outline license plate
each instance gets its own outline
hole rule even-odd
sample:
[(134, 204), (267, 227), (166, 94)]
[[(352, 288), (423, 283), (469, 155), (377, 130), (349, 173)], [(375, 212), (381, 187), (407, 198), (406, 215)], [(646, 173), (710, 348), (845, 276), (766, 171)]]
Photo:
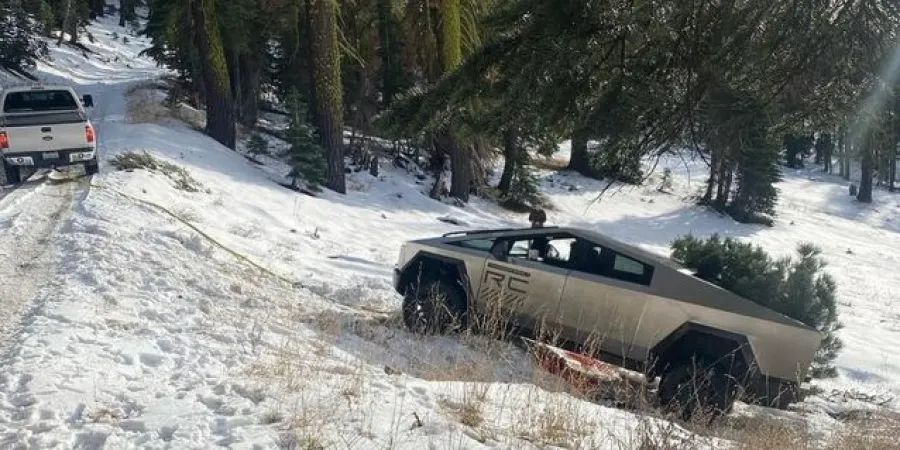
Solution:
[(46, 160), (49, 159), (59, 159), (59, 157), (60, 157), (58, 152), (45, 152), (42, 154), (42, 158)]

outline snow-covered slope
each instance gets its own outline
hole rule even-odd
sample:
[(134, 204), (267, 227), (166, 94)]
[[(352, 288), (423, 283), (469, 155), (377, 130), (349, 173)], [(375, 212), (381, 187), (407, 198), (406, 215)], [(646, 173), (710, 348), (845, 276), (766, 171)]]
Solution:
[[(85, 56), (66, 47), (53, 48), (54, 62), (42, 65), (39, 74), (49, 81), (77, 83), (79, 91), (95, 95), (102, 172), (76, 194), (75, 205), (47, 245), (55, 262), (49, 283), (38, 288), (18, 331), (0, 359), (0, 447), (5, 448), (439, 448), (536, 448), (565, 444), (572, 448), (636, 448), (647, 435), (689, 440), (691, 446), (722, 447), (717, 437), (699, 437), (647, 415), (592, 402), (546, 388), (554, 382), (518, 348), (476, 337), (414, 337), (395, 321), (400, 299), (390, 288), (390, 271), (403, 241), (461, 229), (437, 219), (449, 215), (473, 228), (524, 225), (526, 219), (478, 198), (463, 209), (427, 199), (425, 182), (385, 163), (378, 179), (363, 172), (351, 174), (347, 196), (326, 192), (315, 198), (299, 194), (274, 182), (287, 169), (268, 158), (262, 167), (178, 122), (127, 123), (125, 94), (135, 83), (163, 74), (151, 61), (135, 55), (145, 43), (107, 21), (91, 26), (100, 55)], [(831, 390), (900, 396), (900, 307), (892, 303), (900, 289), (895, 248), (900, 248), (900, 199), (878, 192), (875, 205), (863, 206), (851, 201), (842, 182), (810, 171), (791, 171), (783, 184), (776, 227), (744, 226), (693, 205), (687, 196), (702, 187), (703, 167), (674, 158), (662, 163), (674, 172), (674, 195), (658, 193), (654, 186), (614, 188), (595, 203), (601, 183), (568, 174), (544, 174), (544, 190), (557, 209), (550, 212), (551, 224), (586, 226), (666, 255), (668, 242), (683, 234), (720, 234), (752, 240), (776, 254), (788, 254), (801, 241), (819, 243), (839, 284), (846, 347), (838, 362), (840, 378), (820, 384), (827, 390), (799, 408), (814, 432), (826, 433), (837, 424), (825, 412), (839, 407)], [(171, 171), (116, 171), (109, 162), (127, 152), (142, 152), (185, 169), (195, 183), (196, 193), (179, 189)], [(19, 206), (0, 202), (0, 218), (14, 219)], [(738, 414), (755, 414), (752, 409), (738, 407)]]

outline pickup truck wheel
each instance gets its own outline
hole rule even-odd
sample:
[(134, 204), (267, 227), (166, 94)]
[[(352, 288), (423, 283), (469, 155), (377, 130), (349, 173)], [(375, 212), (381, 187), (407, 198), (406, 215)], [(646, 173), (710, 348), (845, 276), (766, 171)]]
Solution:
[(424, 334), (433, 333), (443, 333), (466, 327), (466, 307), (465, 298), (461, 291), (445, 280), (424, 280), (420, 283), (412, 283), (407, 286), (402, 308), (404, 323), (411, 331)]
[(658, 393), (660, 404), (666, 412), (676, 414), (684, 421), (695, 419), (707, 418), (710, 422), (731, 411), (736, 397), (736, 388), (735, 384), (729, 375), (718, 370), (713, 366), (707, 366), (702, 363), (687, 362), (676, 366), (662, 375)]
[(6, 180), (6, 184), (17, 184), (21, 183), (21, 171), (20, 167), (7, 164), (5, 161), (0, 160), (0, 164), (3, 166)]
[(88, 175), (93, 175), (98, 173), (99, 171), (99, 163), (95, 157), (94, 159), (86, 163), (85, 164), (85, 173)]

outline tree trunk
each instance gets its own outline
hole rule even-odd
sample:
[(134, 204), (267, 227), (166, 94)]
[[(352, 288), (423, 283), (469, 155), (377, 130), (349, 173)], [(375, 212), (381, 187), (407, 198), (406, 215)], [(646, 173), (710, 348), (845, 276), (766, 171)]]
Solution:
[(70, 19), (70, 25), (69, 36), (70, 34), (69, 42), (75, 45), (78, 41), (78, 35), (79, 21), (77, 16)]
[(441, 5), (442, 29), (442, 52), (444, 73), (449, 72), (457, 67), (462, 61), (461, 30), (461, 15), (460, 0), (442, 0)]
[(336, 4), (334, 0), (309, 0), (309, 12), (314, 82), (315, 113), (319, 132), (320, 143), (325, 152), (326, 160), (326, 187), (339, 193), (346, 193), (344, 164), (343, 127), (343, 98), (341, 74), (340, 52), (338, 36)]
[[(824, 148), (822, 145), (818, 145), (818, 141), (813, 149), (815, 149), (814, 164), (822, 164), (824, 159), (825, 151), (824, 153)], [(824, 134), (820, 136), (820, 139), (824, 139)]]
[(194, 23), (194, 32), (195, 44), (201, 57), (201, 68), (205, 90), (206, 116), (207, 116), (206, 133), (220, 143), (232, 149), (236, 147), (236, 133), (229, 74), (225, 54), (218, 23), (215, 13), (215, 0), (192, 0), (191, 6)]
[(400, 89), (399, 80), (403, 64), (396, 58), (400, 51), (396, 34), (398, 29), (394, 17), (391, 4), (392, 0), (378, 0), (377, 6), (381, 60), (383, 105), (390, 105)]
[(262, 62), (258, 56), (250, 54), (245, 54), (241, 60), (241, 71), (242, 75), (241, 84), (241, 90), (240, 117), (241, 123), (249, 127), (254, 127), (258, 121), (259, 113), (260, 80), (262, 68)]
[(730, 192), (733, 175), (729, 163), (723, 159), (719, 166), (717, 191), (714, 206), (720, 210), (725, 210), (730, 197)]
[(573, 135), (571, 143), (571, 154), (568, 169), (579, 173), (586, 176), (590, 175), (590, 160), (588, 152), (588, 134), (582, 130), (577, 130)]
[(889, 188), (892, 193), (895, 188), (897, 169), (897, 148), (896, 144), (895, 144), (891, 153), (890, 171), (889, 182)]
[(509, 127), (504, 134), (504, 168), (498, 186), (498, 190), (505, 195), (510, 189), (512, 179), (516, 166), (519, 162), (518, 130)]
[(236, 48), (233, 48), (230, 53), (230, 57), (225, 59), (230, 71), (230, 86), (233, 96), (233, 100), (235, 108), (234, 112), (236, 121), (242, 123), (242, 109), (241, 107), (243, 103), (242, 98), (242, 67), (241, 62), (242, 56)]
[[(468, 202), (470, 192), (472, 188), (473, 174), (472, 153), (458, 143), (451, 130), (445, 130), (436, 137), (439, 146), (443, 148), (450, 157), (451, 167), (451, 182), (450, 195), (464, 202)], [(462, 61), (460, 0), (444, 0), (441, 4), (442, 62), (445, 74), (457, 67)]]
[(843, 132), (841, 140), (840, 165), (840, 176), (845, 180), (850, 180), (850, 160), (851, 144), (848, 139), (846, 132)]
[(449, 156), (451, 167), (451, 178), (450, 195), (464, 202), (468, 202), (472, 186), (473, 173), (470, 152), (460, 146), (455, 138), (449, 132), (445, 131), (440, 133), (436, 137), (437, 145)]
[(721, 152), (712, 149), (711, 152), (710, 167), (710, 171), (706, 189), (703, 199), (703, 202), (707, 204), (712, 204), (714, 190), (718, 192), (718, 187), (719, 181), (718, 176), (721, 164)]
[(827, 133), (822, 136), (826, 141), (823, 146), (823, 152), (822, 157), (824, 166), (823, 171), (830, 174), (832, 171), (832, 165), (833, 151), (835, 147), (834, 138), (831, 133)]
[(94, 19), (105, 16), (106, 0), (91, 0), (91, 18)]
[(859, 191), (856, 199), (861, 202), (868, 203), (872, 203), (873, 163), (873, 149), (871, 143), (868, 139), (863, 145), (861, 149), (861, 175)]
[(129, 23), (135, 20), (136, 16), (135, 8), (135, 4), (136, 0), (120, 0), (120, 10), (119, 12), (120, 16), (119, 27), (125, 27)]
[(63, 18), (62, 25), (59, 38), (57, 42), (57, 46), (60, 46), (64, 42), (66, 33), (69, 28), (69, 24), (71, 19), (72, 0), (67, 0), (64, 12)]

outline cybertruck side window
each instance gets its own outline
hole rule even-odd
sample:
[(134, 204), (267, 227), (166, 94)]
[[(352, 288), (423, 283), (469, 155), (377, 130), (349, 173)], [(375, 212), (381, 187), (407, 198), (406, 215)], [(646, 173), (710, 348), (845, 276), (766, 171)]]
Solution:
[(615, 278), (625, 281), (636, 283), (649, 286), (651, 282), (653, 273), (653, 266), (648, 265), (635, 260), (623, 255), (616, 253), (612, 270), (609, 276)]
[(452, 245), (467, 248), (480, 251), (489, 252), (494, 244), (495, 239), (474, 239), (468, 240), (454, 242), (449, 244)]
[(603, 246), (585, 241), (580, 241), (578, 246), (574, 247), (578, 254), (573, 260), (573, 269), (578, 271), (600, 276), (648, 286), (651, 284), (654, 269), (652, 265), (645, 264), (618, 252)]

